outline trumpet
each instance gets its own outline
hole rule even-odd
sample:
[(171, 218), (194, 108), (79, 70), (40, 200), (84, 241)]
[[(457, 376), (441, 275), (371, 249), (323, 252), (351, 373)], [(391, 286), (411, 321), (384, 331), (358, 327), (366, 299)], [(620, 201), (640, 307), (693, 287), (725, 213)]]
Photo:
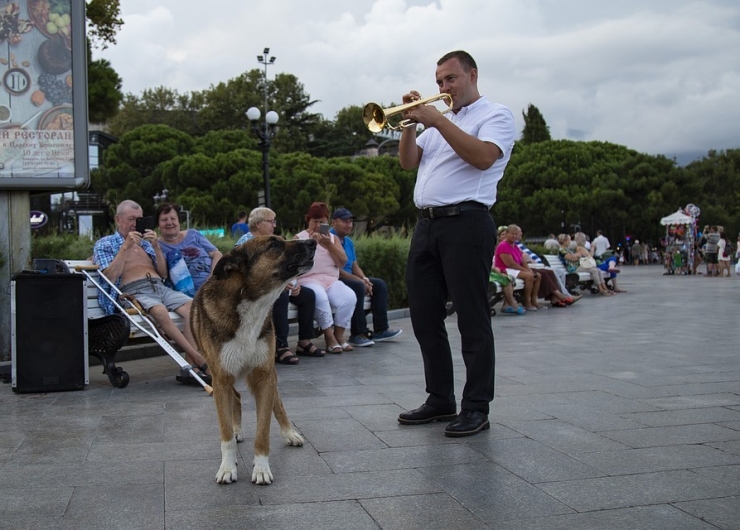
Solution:
[(417, 106), (430, 104), (443, 99), (448, 108), (440, 112), (444, 114), (452, 110), (452, 96), (447, 93), (440, 93), (440, 94), (397, 106), (384, 109), (376, 103), (370, 103), (366, 104), (363, 110), (363, 121), (370, 131), (374, 133), (379, 133), (386, 127), (392, 130), (398, 130), (416, 124), (416, 122), (408, 119), (402, 120), (395, 125), (389, 123), (389, 118), (402, 113)]

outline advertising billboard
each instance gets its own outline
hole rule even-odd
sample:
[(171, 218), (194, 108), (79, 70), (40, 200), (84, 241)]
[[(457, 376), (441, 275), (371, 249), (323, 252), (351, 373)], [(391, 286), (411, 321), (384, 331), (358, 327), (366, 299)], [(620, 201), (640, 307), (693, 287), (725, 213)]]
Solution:
[(84, 0), (19, 0), (0, 4), (0, 189), (49, 190), (86, 188), (89, 183), (87, 128), (87, 72)]

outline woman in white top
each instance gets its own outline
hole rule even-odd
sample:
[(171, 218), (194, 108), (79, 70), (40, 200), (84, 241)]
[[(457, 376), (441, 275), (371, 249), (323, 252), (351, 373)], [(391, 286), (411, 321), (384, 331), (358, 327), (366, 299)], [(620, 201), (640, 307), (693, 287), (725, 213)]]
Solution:
[[(315, 202), (310, 206), (306, 217), (307, 229), (296, 235), (296, 239), (314, 239), (318, 243), (314, 259), (314, 265), (312, 270), (298, 278), (298, 284), (314, 291), (316, 298), (315, 318), (324, 335), (327, 351), (332, 354), (355, 349), (344, 338), (345, 329), (350, 325), (356, 302), (356, 296), (353, 290), (339, 280), (339, 271), (347, 261), (347, 256), (339, 239), (328, 231), (329, 210), (325, 203)], [(322, 225), (326, 227), (325, 231), (320, 230)]]
[(718, 276), (725, 276), (725, 271), (727, 272), (727, 276), (731, 278), (731, 268), (730, 266), (732, 257), (730, 252), (727, 252), (728, 242), (724, 230), (720, 230), (719, 234), (720, 238), (718, 244)]

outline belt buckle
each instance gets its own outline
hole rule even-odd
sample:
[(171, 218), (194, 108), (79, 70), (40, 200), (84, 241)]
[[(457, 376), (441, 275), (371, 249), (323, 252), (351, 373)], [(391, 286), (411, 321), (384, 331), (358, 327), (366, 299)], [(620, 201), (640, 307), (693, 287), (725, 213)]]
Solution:
[(428, 210), (429, 217), (430, 219), (434, 219), (434, 211), (435, 207), (429, 207)]

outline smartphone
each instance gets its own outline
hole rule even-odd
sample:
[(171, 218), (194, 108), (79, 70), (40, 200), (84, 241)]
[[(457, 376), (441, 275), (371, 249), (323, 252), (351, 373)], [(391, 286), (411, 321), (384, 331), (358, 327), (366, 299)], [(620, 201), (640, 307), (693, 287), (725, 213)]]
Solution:
[(321, 223), (319, 227), (319, 233), (325, 235), (329, 235), (329, 228), (330, 228), (329, 224), (323, 223)]
[(143, 235), (146, 229), (154, 230), (155, 226), (153, 216), (146, 216), (144, 217), (140, 217), (136, 219), (136, 231)]

